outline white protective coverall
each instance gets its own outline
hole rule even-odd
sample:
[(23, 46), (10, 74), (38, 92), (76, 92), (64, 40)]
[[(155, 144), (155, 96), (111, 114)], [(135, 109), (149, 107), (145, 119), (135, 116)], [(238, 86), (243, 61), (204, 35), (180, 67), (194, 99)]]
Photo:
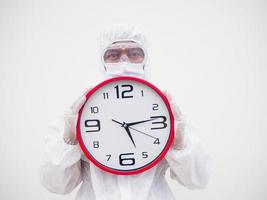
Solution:
[[(203, 145), (200, 140), (187, 133), (184, 128), (184, 122), (178, 109), (170, 96), (166, 94), (174, 110), (176, 139), (182, 140), (183, 148), (175, 146), (175, 141), (163, 160), (162, 160), (154, 167), (140, 174), (127, 176), (119, 175), (115, 175), (101, 170), (88, 160), (82, 152), (78, 144), (74, 145), (65, 143), (63, 139), (64, 132), (66, 132), (63, 119), (59, 119), (49, 126), (50, 132), (46, 138), (45, 143), (46, 144), (45, 157), (41, 167), (41, 182), (48, 190), (55, 193), (64, 194), (70, 193), (75, 187), (82, 183), (76, 196), (76, 200), (173, 200), (175, 199), (165, 179), (166, 170), (170, 167), (170, 172), (171, 178), (177, 181), (187, 188), (191, 189), (204, 188), (208, 182), (210, 169), (210, 158), (206, 153)], [(118, 25), (103, 32), (101, 40), (101, 49), (103, 49), (115, 41), (126, 40), (131, 40), (140, 44), (145, 47), (145, 39), (143, 34), (135, 26), (124, 26)], [(108, 77), (113, 77), (109, 73)]]

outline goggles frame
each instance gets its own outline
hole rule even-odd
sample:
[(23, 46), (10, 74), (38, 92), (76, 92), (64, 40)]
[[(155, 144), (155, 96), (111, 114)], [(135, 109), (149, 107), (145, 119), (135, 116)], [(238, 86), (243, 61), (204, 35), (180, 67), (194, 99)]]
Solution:
[[(132, 40), (120, 40), (113, 42), (113, 43), (104, 49), (103, 50), (101, 54), (101, 59), (102, 63), (104, 66), (108, 64), (112, 64), (127, 63), (141, 65), (145, 65), (147, 61), (147, 53), (144, 47), (138, 43)], [(105, 62), (105, 60), (104, 56), (107, 50), (116, 49), (124, 49), (127, 48), (138, 48), (142, 49), (144, 56), (143, 61), (139, 63), (135, 63), (130, 61), (129, 57), (127, 56), (128, 57), (127, 61), (126, 61), (120, 62), (122, 61), (111, 63), (113, 62), (107, 63), (109, 62)]]

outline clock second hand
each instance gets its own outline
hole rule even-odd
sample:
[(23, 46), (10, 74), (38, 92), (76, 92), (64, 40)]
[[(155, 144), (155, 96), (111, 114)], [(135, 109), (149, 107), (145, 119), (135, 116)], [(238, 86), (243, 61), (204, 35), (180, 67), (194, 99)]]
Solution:
[(128, 127), (131, 129), (143, 134), (147, 136), (152, 138), (157, 139), (156, 137), (152, 136), (141, 131), (131, 127)]

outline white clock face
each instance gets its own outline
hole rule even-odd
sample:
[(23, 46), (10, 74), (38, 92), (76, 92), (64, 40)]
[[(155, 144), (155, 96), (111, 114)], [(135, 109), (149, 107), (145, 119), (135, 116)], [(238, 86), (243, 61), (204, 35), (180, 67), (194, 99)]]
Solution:
[(166, 152), (170, 145), (172, 138), (172, 133), (171, 129), (172, 123), (172, 116), (164, 100), (158, 92), (142, 82), (134, 80), (116, 79), (115, 77), (114, 81), (109, 81), (105, 84), (95, 89), (89, 93), (88, 98), (83, 108), (80, 112), (78, 123), (80, 134), (78, 138), (81, 146), (89, 159), (103, 169), (112, 172), (120, 174), (127, 174), (139, 172), (143, 169), (153, 165), (154, 162), (159, 161), (160, 157)]

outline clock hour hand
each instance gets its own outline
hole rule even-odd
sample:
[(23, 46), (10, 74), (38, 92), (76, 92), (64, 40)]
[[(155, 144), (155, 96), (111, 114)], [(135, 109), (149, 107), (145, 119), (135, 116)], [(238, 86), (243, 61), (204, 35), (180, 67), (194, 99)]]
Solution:
[(128, 126), (132, 126), (138, 124), (150, 121), (155, 120), (154, 118), (152, 119), (140, 121), (129, 123), (127, 123)]

